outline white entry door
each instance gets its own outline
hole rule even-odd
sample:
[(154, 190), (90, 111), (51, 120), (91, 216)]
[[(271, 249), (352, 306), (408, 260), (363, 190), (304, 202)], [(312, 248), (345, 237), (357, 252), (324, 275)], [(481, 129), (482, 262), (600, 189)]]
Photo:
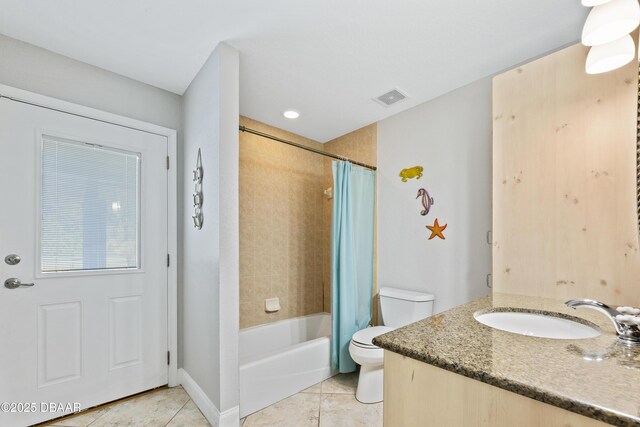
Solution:
[(61, 416), (76, 403), (83, 409), (163, 385), (167, 383), (167, 137), (0, 98), (0, 406), (0, 426), (23, 426)]

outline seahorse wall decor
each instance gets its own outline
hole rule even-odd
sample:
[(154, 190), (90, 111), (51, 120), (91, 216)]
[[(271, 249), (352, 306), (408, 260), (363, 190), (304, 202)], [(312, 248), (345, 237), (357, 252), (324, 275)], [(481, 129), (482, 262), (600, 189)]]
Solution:
[(403, 182), (407, 182), (408, 179), (410, 179), (414, 178), (419, 179), (423, 176), (423, 172), (424, 168), (421, 166), (414, 166), (414, 167), (403, 169), (400, 172), (399, 176), (401, 177), (402, 181)]
[(422, 197), (421, 202), (424, 208), (421, 212), (420, 212), (422, 216), (427, 216), (431, 208), (434, 203), (434, 199), (430, 196), (426, 189), (422, 188), (420, 188), (417, 195), (416, 199)]

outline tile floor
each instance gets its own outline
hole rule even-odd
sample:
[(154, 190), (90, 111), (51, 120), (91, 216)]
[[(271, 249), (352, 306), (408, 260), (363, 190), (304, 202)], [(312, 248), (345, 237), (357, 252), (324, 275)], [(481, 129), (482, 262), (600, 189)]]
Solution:
[(99, 408), (95, 410), (58, 420), (45, 425), (59, 427), (183, 427), (211, 427), (207, 421), (182, 387), (176, 387), (157, 390), (146, 394)]
[[(357, 384), (357, 373), (352, 374), (340, 374), (286, 399), (248, 416), (239, 423), (244, 427), (382, 427), (382, 403), (368, 405), (362, 404), (355, 399), (355, 391)], [(181, 387), (162, 389), (92, 411), (56, 421), (46, 425), (58, 427), (180, 427), (209, 427), (209, 423)]]
[(355, 392), (357, 384), (357, 373), (351, 374), (341, 374), (333, 377), (302, 392), (281, 401), (262, 410), (250, 415), (240, 423), (242, 427), (363, 427), (383, 427), (383, 412), (382, 403), (366, 405), (359, 402), (355, 399)]

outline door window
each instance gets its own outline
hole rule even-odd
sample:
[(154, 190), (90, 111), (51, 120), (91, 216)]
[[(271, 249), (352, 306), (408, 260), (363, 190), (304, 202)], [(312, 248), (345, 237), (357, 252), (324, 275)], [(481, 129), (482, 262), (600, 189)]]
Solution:
[(42, 143), (40, 251), (41, 269), (43, 273), (97, 270), (140, 269), (140, 154), (52, 136), (42, 135)]

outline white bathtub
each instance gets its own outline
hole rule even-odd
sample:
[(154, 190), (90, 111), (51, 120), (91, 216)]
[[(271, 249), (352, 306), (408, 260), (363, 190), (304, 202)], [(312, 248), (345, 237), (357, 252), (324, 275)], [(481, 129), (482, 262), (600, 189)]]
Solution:
[(305, 389), (328, 378), (332, 375), (330, 364), (331, 315), (327, 313), (321, 313), (239, 330), (239, 345), (240, 369), (239, 375), (240, 387), (240, 417), (244, 417)]

